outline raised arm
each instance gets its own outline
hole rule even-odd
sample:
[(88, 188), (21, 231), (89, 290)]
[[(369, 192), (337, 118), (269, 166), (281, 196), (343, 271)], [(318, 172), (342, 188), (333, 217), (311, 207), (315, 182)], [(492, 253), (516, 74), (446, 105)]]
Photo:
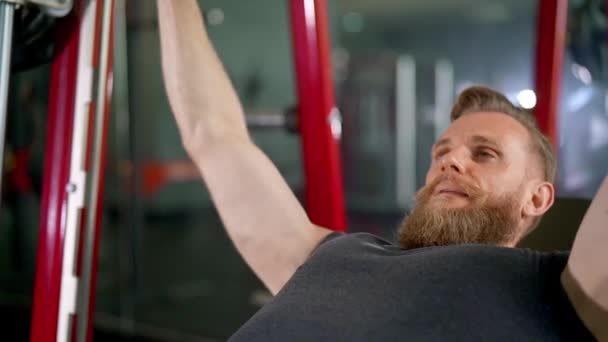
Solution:
[(200, 10), (195, 0), (158, 0), (162, 66), (167, 93), (185, 148), (200, 170), (224, 225), (238, 250), (253, 270), (274, 294), (278, 291), (318, 244), (330, 231), (312, 224), (301, 206), (278, 171), (267, 157), (253, 144), (248, 135), (242, 109), (237, 96), (214, 50), (205, 30)]
[(579, 228), (566, 269), (562, 275), (562, 283), (568, 296), (581, 319), (599, 341), (608, 341), (608, 175), (593, 200)]

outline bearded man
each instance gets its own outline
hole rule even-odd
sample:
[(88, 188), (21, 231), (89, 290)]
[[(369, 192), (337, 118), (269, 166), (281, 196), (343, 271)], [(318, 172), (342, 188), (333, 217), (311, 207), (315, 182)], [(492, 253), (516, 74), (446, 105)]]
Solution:
[(158, 0), (163, 69), (168, 96), (186, 149), (199, 168), (230, 237), (245, 260), (276, 297), (232, 336), (231, 341), (332, 341), (469, 340), (509, 341), (590, 340), (606, 332), (604, 324), (596, 324), (602, 309), (590, 312), (579, 297), (565, 285), (577, 282), (561, 280), (568, 262), (569, 253), (544, 253), (515, 247), (519, 241), (537, 226), (542, 216), (554, 204), (556, 161), (550, 144), (538, 129), (529, 113), (513, 105), (500, 93), (484, 87), (469, 88), (460, 95), (451, 113), (452, 123), (432, 148), (432, 163), (426, 177), (426, 184), (417, 194), (415, 207), (399, 228), (399, 245), (367, 233), (341, 234), (313, 224), (272, 163), (252, 142), (247, 131), (242, 108), (205, 31), (197, 3), (192, 0)]

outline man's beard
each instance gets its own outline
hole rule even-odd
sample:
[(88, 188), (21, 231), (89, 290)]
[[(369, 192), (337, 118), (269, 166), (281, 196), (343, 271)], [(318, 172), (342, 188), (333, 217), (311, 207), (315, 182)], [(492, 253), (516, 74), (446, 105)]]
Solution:
[(485, 195), (475, 186), (451, 177), (450, 182), (459, 186), (467, 195), (470, 202), (463, 208), (447, 208), (441, 203), (442, 199), (432, 199), (435, 189), (444, 178), (439, 178), (421, 189), (416, 196), (416, 205), (412, 211), (401, 224), (398, 231), (399, 241), (402, 248), (409, 249), (423, 247), (462, 244), (480, 244), (503, 245), (513, 241), (517, 233), (517, 195), (512, 193), (498, 198), (491, 198)]

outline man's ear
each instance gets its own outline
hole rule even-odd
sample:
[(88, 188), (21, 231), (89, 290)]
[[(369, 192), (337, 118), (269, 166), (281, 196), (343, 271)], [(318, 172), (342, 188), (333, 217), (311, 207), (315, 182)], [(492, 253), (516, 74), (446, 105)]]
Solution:
[(522, 215), (525, 217), (538, 217), (543, 215), (553, 205), (555, 197), (555, 190), (553, 184), (546, 182), (542, 182), (535, 185), (532, 189), (529, 197), (523, 208)]

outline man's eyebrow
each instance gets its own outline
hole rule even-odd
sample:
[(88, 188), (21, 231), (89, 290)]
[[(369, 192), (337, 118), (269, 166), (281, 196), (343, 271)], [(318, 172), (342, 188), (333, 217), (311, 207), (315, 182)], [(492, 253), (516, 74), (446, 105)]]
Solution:
[(442, 138), (434, 144), (433, 143), (432, 150), (434, 150), (440, 147), (441, 146), (445, 145), (449, 145), (451, 142), (452, 141), (448, 138)]

